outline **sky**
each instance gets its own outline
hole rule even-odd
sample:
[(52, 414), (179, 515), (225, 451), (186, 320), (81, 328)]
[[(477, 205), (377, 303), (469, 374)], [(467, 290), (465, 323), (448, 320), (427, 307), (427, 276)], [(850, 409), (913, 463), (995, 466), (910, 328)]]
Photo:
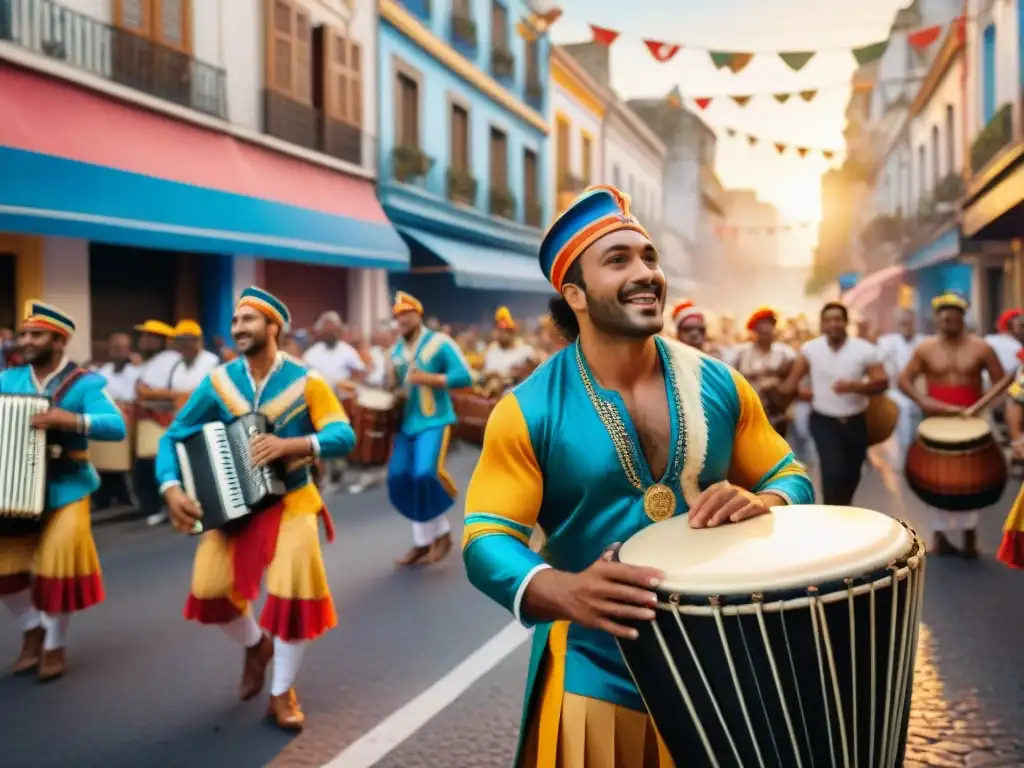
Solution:
[[(715, 169), (725, 187), (756, 189), (760, 198), (777, 205), (783, 224), (812, 223), (780, 235), (780, 250), (789, 264), (809, 261), (821, 213), (820, 178), (830, 165), (818, 152), (801, 159), (792, 150), (779, 157), (772, 142), (841, 151), (845, 109), (850, 97), (850, 79), (857, 65), (849, 49), (885, 39), (897, 9), (910, 0), (859, 0), (856, 4), (839, 0), (584, 0), (545, 0), (544, 7), (561, 7), (563, 15), (552, 28), (551, 37), (557, 44), (591, 40), (590, 23), (621, 32), (611, 49), (613, 89), (623, 98), (664, 96), (677, 84), (684, 96), (716, 96), (707, 110), (698, 110), (690, 99), (686, 102), (719, 136)], [(759, 52), (739, 74), (714, 68), (706, 49)], [(683, 46), (669, 62), (658, 63), (643, 44), (645, 38)], [(773, 51), (819, 51), (798, 73), (791, 70)], [(779, 105), (770, 93), (793, 92), (818, 88), (818, 94), (809, 104), (796, 96)], [(728, 95), (758, 94), (742, 108), (728, 99)], [(750, 147), (743, 135), (752, 133), (761, 139), (756, 147)], [(734, 139), (725, 134), (726, 126), (740, 132)], [(838, 165), (842, 157), (840, 152), (832, 162)]]

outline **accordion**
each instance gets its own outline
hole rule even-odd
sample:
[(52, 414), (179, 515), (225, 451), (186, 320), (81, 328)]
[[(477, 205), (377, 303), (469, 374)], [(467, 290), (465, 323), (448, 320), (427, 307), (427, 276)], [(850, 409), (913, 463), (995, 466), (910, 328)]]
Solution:
[(249, 413), (228, 423), (215, 422), (204, 425), (200, 431), (177, 444), (176, 449), (184, 491), (201, 507), (203, 518), (194, 533), (223, 528), (230, 528), (231, 524), (244, 520), (252, 514), (273, 505), (286, 494), (281, 466), (256, 466), (251, 456), (250, 441), (255, 435), (271, 433), (272, 425), (262, 413)]
[(41, 521), (46, 499), (47, 437), (45, 431), (29, 426), (32, 418), (50, 408), (50, 399), (41, 395), (0, 395), (0, 533), (8, 533), (11, 526), (20, 523), (37, 523)]

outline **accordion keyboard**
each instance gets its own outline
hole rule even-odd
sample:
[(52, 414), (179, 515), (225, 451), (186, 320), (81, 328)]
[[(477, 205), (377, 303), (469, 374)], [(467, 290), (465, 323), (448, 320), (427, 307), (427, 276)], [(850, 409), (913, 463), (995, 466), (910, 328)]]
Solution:
[(204, 428), (214, 461), (214, 471), (226, 515), (230, 520), (248, 514), (241, 480), (236, 470), (235, 457), (225, 424), (207, 424)]

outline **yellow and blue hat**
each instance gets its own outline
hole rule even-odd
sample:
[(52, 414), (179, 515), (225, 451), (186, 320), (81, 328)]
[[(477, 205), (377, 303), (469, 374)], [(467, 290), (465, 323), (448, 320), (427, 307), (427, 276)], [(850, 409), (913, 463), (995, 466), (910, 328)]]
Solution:
[(630, 199), (628, 195), (609, 185), (593, 185), (584, 190), (554, 222), (548, 230), (540, 247), (540, 266), (545, 275), (557, 291), (561, 291), (565, 275), (569, 268), (589, 246), (605, 235), (621, 230), (634, 230), (649, 238), (647, 231), (630, 212)]
[(959, 294), (952, 292), (947, 292), (932, 299), (931, 304), (933, 310), (937, 311), (949, 308), (958, 309), (964, 312), (968, 311), (970, 306), (968, 301)]
[(76, 326), (73, 318), (57, 307), (33, 299), (26, 301), (22, 329), (27, 330), (39, 330), (53, 332), (68, 338), (75, 332)]
[(256, 286), (250, 286), (243, 290), (240, 295), (237, 307), (247, 306), (253, 308), (281, 327), (282, 331), (287, 332), (290, 326), (291, 318), (287, 305), (277, 297), (265, 290)]
[(203, 335), (201, 327), (197, 321), (188, 319), (179, 322), (173, 329), (173, 334), (175, 338), (202, 338)]
[(422, 303), (412, 295), (402, 291), (398, 291), (395, 296), (392, 311), (393, 315), (396, 316), (408, 311), (413, 311), (422, 316), (424, 311)]

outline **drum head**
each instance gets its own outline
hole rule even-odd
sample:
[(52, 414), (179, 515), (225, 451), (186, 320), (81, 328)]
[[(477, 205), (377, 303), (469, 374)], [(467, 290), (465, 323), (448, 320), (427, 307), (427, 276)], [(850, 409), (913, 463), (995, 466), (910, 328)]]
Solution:
[(987, 422), (983, 419), (975, 417), (938, 416), (925, 419), (919, 425), (918, 432), (922, 438), (940, 444), (957, 444), (970, 443), (981, 439), (989, 435), (991, 431)]
[(647, 527), (625, 542), (618, 553), (620, 562), (656, 568), (666, 574), (661, 589), (686, 595), (729, 595), (788, 589), (868, 574), (907, 553), (912, 544), (912, 536), (898, 521), (878, 512), (862, 508), (818, 505), (793, 505), (773, 508), (773, 513), (742, 522), (709, 529), (692, 529), (685, 514)]
[(357, 402), (361, 407), (373, 410), (390, 410), (395, 404), (396, 400), (395, 395), (384, 390), (366, 389), (361, 389), (358, 393), (357, 398)]

